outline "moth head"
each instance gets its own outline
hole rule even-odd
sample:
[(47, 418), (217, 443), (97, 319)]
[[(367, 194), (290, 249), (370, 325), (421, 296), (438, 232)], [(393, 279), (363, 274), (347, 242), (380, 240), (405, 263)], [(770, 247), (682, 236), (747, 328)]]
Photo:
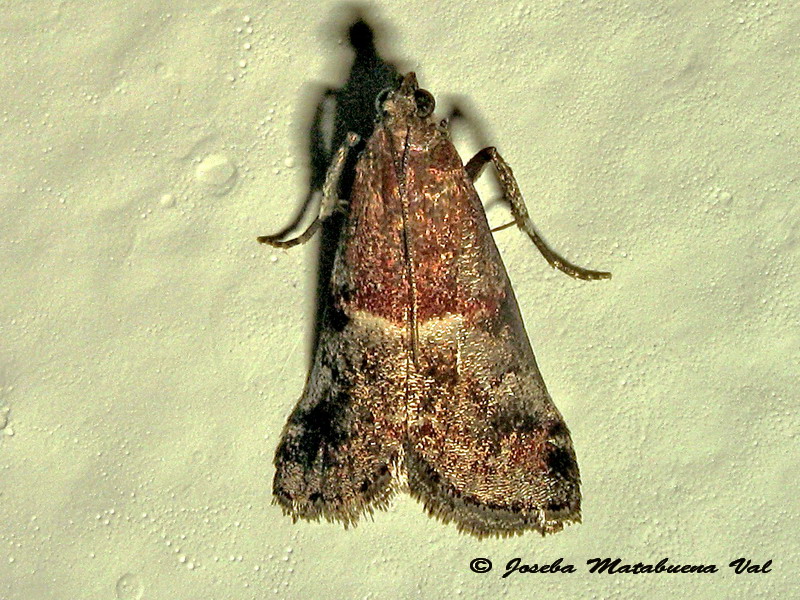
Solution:
[(426, 120), (433, 112), (435, 107), (435, 100), (431, 93), (426, 90), (419, 88), (415, 73), (411, 72), (402, 78), (398, 86), (394, 89), (389, 88), (380, 93), (376, 100), (379, 118), (386, 119), (406, 118), (415, 117)]

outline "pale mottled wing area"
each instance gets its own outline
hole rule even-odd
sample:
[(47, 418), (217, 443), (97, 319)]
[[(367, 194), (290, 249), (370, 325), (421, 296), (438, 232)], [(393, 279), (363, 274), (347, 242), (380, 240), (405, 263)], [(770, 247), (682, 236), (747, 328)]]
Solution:
[(303, 396), (288, 420), (275, 456), (274, 497), (287, 513), (296, 518), (316, 519), (321, 517), (351, 525), (365, 512), (384, 506), (396, 487), (392, 477), (399, 459), (405, 425), (404, 384), (394, 362), (399, 351), (398, 341), (384, 338), (382, 332), (367, 320), (344, 321), (339, 328), (329, 324), (322, 333), (314, 364)]
[[(455, 311), (419, 323), (419, 353), (409, 386), (410, 417), (408, 434), (407, 463), (410, 490), (433, 515), (454, 523), (461, 529), (479, 535), (509, 535), (531, 529), (546, 533), (558, 531), (567, 522), (580, 520), (579, 472), (569, 432), (547, 391), (536, 364), (508, 278), (488, 226), (479, 198), (462, 170), (447, 175), (451, 224), (460, 234), (454, 244), (452, 264), (457, 265)], [(431, 226), (420, 220), (411, 227), (415, 248), (422, 248), (437, 237)]]

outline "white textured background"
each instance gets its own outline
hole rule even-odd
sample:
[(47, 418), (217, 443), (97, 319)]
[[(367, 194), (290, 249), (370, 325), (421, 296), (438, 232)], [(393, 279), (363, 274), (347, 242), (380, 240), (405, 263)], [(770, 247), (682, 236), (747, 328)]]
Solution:
[[(395, 2), (363, 7), (385, 58), (416, 72), (444, 110), (458, 96), (476, 113), (484, 135), (512, 163), (536, 224), (556, 248), (581, 265), (614, 271), (611, 282), (578, 282), (550, 270), (524, 235), (512, 228), (497, 234), (546, 382), (572, 430), (584, 481), (584, 522), (554, 536), (478, 541), (428, 518), (407, 495), (351, 532), (330, 524), (293, 524), (270, 504), (271, 460), (280, 430), (305, 381), (313, 323), (316, 253), (311, 245), (287, 253), (257, 246), (253, 238), (289, 223), (307, 190), (306, 140), (318, 88), (343, 84), (352, 58), (343, 34), (354, 7), (330, 2), (280, 4), (276, 2), (60, 2), (15, 0), (0, 6), (0, 585), (2, 600), (323, 598), (555, 598), (788, 597), (796, 591), (798, 569), (798, 327), (800, 7), (786, 0), (676, 1)], [(716, 575), (588, 575), (586, 559), (620, 556), (626, 562), (716, 563)], [(565, 558), (579, 573), (501, 578), (504, 563), (517, 556), (530, 563)], [(774, 563), (770, 574), (736, 576), (724, 565), (741, 556)], [(495, 561), (492, 574), (472, 574), (467, 563), (479, 555)], [(468, 130), (463, 136), (464, 159), (478, 144)], [(492, 208), (495, 225), (507, 218)]]

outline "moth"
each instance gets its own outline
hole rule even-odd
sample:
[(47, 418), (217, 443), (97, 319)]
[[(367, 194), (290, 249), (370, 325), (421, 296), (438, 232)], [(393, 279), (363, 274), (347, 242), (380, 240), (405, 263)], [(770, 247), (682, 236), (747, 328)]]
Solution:
[[(353, 526), (363, 514), (385, 507), (398, 489), (407, 489), (432, 515), (475, 535), (510, 535), (533, 529), (543, 534), (559, 531), (567, 523), (580, 521), (580, 476), (569, 430), (545, 387), (523, 324), (517, 302), (473, 182), (489, 162), (494, 166), (515, 224), (531, 238), (550, 265), (580, 279), (605, 279), (610, 273), (584, 269), (566, 261), (549, 249), (536, 233), (511, 170), (493, 146), (482, 150), (464, 166), (450, 139), (447, 122), (434, 119), (434, 97), (419, 86), (414, 72), (380, 98), (377, 125), (358, 158), (347, 218), (336, 252), (328, 303), (313, 364), (302, 396), (289, 418), (275, 454), (274, 499), (292, 518), (325, 519)], [(263, 235), (258, 241), (283, 249), (308, 241), (339, 205), (338, 184), (348, 151), (360, 141), (351, 133), (328, 169), (318, 216), (303, 234), (291, 239)]]

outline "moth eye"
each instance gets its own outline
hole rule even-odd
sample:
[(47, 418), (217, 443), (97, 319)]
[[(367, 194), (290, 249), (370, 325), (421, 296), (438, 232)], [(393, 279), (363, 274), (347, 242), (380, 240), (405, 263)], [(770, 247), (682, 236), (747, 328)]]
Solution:
[(419, 89), (414, 92), (414, 97), (417, 108), (417, 115), (422, 118), (427, 117), (433, 113), (435, 106), (435, 100), (431, 93), (423, 89)]
[(380, 92), (376, 98), (376, 109), (378, 113), (382, 113), (384, 109), (383, 108), (383, 104), (388, 98), (389, 94), (393, 91), (392, 88), (386, 88)]

